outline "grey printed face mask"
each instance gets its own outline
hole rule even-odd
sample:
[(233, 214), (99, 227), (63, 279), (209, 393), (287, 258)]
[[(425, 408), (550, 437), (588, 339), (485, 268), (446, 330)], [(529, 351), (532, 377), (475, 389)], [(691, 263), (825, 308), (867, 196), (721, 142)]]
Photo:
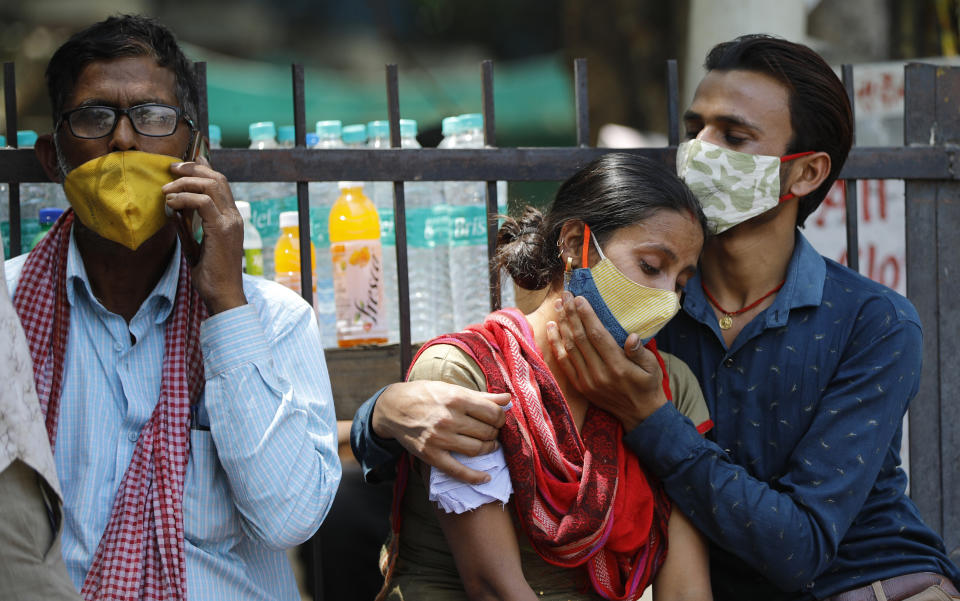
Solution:
[(700, 202), (712, 233), (719, 234), (775, 207), (781, 202), (793, 198), (793, 194), (780, 195), (780, 167), (783, 162), (814, 153), (810, 151), (781, 157), (751, 154), (735, 151), (698, 139), (691, 139), (679, 145), (677, 151), (677, 173)]

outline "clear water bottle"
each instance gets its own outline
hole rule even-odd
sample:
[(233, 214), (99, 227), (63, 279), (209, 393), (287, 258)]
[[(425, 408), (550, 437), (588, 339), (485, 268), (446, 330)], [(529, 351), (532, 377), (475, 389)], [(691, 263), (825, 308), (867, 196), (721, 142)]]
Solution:
[[(293, 182), (241, 182), (230, 184), (235, 199), (248, 201), (251, 206), (251, 221), (261, 236), (264, 252), (264, 276), (273, 279), (275, 273), (274, 262), (274, 254), (275, 246), (280, 234), (279, 214), (284, 211), (297, 211), (296, 186)], [(268, 150), (280, 148), (276, 139), (277, 131), (273, 122), (259, 122), (250, 124), (249, 128), (250, 148), (258, 150)]]
[[(414, 342), (422, 342), (453, 329), (452, 296), (449, 285), (449, 217), (443, 200), (442, 185), (434, 182), (405, 182), (405, 194), (411, 323), (411, 337)], [(414, 120), (400, 119), (401, 148), (421, 148), (416, 139), (417, 124)]]
[[(323, 342), (325, 346), (335, 346), (336, 339), (336, 310), (329, 233), (329, 218), (330, 210), (340, 194), (337, 182), (309, 182), (311, 239), (314, 244), (317, 256), (316, 269), (317, 284), (316, 289), (318, 319)], [(315, 149), (336, 149), (343, 148), (341, 137), (341, 122), (337, 120), (325, 120), (316, 122), (316, 139), (311, 147)]]
[[(34, 239), (41, 230), (39, 219), (40, 210), (47, 207), (65, 209), (69, 207), (69, 203), (66, 198), (61, 185), (53, 183), (29, 182), (20, 184), (20, 207), (22, 252), (27, 252), (30, 248), (30, 241)], [(32, 130), (22, 130), (17, 132), (18, 147), (22, 149), (33, 148), (38, 137), (37, 133)]]
[(346, 148), (352, 148), (356, 149), (365, 148), (367, 144), (367, 132), (365, 124), (353, 124), (342, 127), (342, 139), (343, 143)]
[(295, 127), (292, 125), (285, 125), (277, 128), (277, 143), (280, 148), (291, 148), (295, 147)]
[[(4, 253), (4, 257), (10, 258), (9, 233), (9, 203), (8, 186), (6, 182), (0, 182), (0, 237), (2, 237), (2, 241)], [(0, 134), (0, 148), (6, 147), (6, 137)]]
[(208, 137), (210, 149), (220, 149), (222, 140), (222, 132), (219, 125), (211, 124), (208, 127)]
[(263, 277), (264, 272), (263, 265), (263, 243), (258, 231), (251, 222), (251, 208), (249, 202), (240, 200), (235, 203), (244, 223), (243, 240), (243, 256), (242, 269), (245, 274)]
[[(480, 322), (489, 311), (489, 295), (482, 292), (489, 290), (486, 231), (485, 182), (458, 182), (447, 188), (451, 191), (446, 200), (450, 208), (450, 251), (449, 260), (453, 301), (454, 325), (458, 330), (468, 325)], [(483, 148), (482, 128), (482, 116), (478, 114), (465, 114), (458, 117), (454, 136), (456, 148)]]
[(63, 213), (65, 209), (57, 208), (48, 208), (39, 209), (39, 222), (40, 228), (38, 232), (32, 240), (29, 246), (30, 251), (40, 242), (56, 221)]
[[(489, 311), (489, 295), (476, 292), (489, 290), (489, 266), (487, 249), (486, 182), (457, 182), (444, 189), (451, 215), (450, 268), (455, 327), (460, 328), (481, 321)], [(453, 138), (456, 148), (484, 148), (483, 119), (481, 113), (462, 114), (458, 117)], [(514, 306), (515, 300), (512, 283), (506, 275), (501, 274), (501, 306)], [(506, 182), (497, 182), (498, 212), (506, 215), (507, 207)]]
[[(395, 231), (393, 204), (393, 188), (391, 182), (377, 181), (366, 184), (367, 195), (375, 205), (380, 220), (383, 267), (384, 295), (386, 301), (383, 318), (386, 323), (388, 342), (395, 343), (399, 341), (399, 307), (398, 278), (396, 260)], [(384, 120), (370, 121), (366, 126), (368, 148), (383, 149), (390, 148), (389, 122)]]

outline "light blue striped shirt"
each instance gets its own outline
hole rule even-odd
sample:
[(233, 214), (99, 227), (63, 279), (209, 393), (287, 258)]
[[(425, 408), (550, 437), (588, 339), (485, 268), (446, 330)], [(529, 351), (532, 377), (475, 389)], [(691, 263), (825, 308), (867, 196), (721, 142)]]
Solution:
[[(183, 503), (188, 596), (197, 600), (300, 599), (285, 550), (306, 540), (319, 528), (336, 492), (341, 474), (332, 396), (316, 319), (312, 310), (297, 294), (271, 281), (244, 276), (244, 290), (249, 304), (209, 317), (200, 327), (206, 380), (198, 421), (210, 429), (192, 429)], [(168, 268), (130, 323), (106, 310), (94, 295), (72, 235), (67, 266), (67, 295), (71, 310), (55, 459), (64, 495), (65, 520), (62, 547), (68, 571), (79, 590), (108, 522), (118, 487), (131, 459), (139, 431), (151, 416), (159, 396), (164, 345), (164, 325), (175, 299), (180, 252), (179, 245)], [(6, 261), (7, 283), (12, 296), (26, 255)]]

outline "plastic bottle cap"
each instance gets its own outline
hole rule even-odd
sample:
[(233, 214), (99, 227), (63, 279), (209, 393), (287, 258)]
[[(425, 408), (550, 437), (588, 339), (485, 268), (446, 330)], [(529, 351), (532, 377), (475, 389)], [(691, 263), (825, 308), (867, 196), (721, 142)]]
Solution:
[(275, 138), (276, 134), (276, 129), (273, 122), (267, 121), (269, 122), (263, 122), (251, 123), (248, 128), (250, 141), (255, 141)]
[(17, 132), (17, 143), (19, 148), (26, 148), (33, 147), (39, 135), (34, 130), (21, 130)]
[(349, 181), (339, 181), (338, 184), (338, 189), (342, 190), (347, 189), (363, 188), (363, 182)]
[(279, 214), (279, 227), (282, 229), (290, 227), (299, 227), (298, 212), (296, 211), (286, 211)]
[(251, 207), (249, 202), (240, 200), (234, 201), (241, 216), (246, 223), (251, 219)]
[(321, 137), (337, 137), (341, 136), (342, 124), (340, 120), (322, 120), (316, 122), (316, 134)]
[(399, 119), (400, 127), (401, 137), (415, 137), (418, 132), (417, 124), (416, 120), (408, 119)]
[(222, 134), (220, 126), (211, 123), (208, 127), (208, 138), (211, 144), (219, 144), (222, 140)]
[(459, 123), (459, 118), (455, 116), (450, 116), (442, 119), (442, 135), (446, 137), (450, 136), (457, 132), (458, 127)]
[(50, 207), (52, 208), (43, 208), (39, 210), (39, 216), (38, 218), (40, 225), (48, 225), (54, 223), (64, 211), (64, 209)]
[(367, 124), (367, 133), (369, 138), (389, 138), (389, 122), (384, 120), (379, 120), (375, 121), (372, 121)]
[(366, 126), (362, 124), (353, 124), (342, 127), (342, 139), (344, 143), (349, 144), (365, 143), (367, 139), (367, 133)]
[(468, 114), (463, 114), (458, 117), (458, 123), (464, 130), (471, 129), (483, 129), (483, 116), (479, 113), (470, 113)]
[(277, 138), (278, 142), (295, 142), (295, 127), (291, 125), (286, 125), (284, 126), (280, 126), (277, 130)]
[(309, 132), (305, 134), (305, 143), (308, 148), (312, 148), (312, 147), (317, 145), (319, 141), (319, 135), (313, 132)]

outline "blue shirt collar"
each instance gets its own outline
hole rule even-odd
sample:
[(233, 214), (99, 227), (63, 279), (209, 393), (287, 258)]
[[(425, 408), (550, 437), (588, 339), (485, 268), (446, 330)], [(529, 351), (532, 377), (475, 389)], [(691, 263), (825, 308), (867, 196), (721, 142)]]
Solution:
[[(781, 327), (786, 325), (790, 310), (802, 307), (821, 305), (826, 273), (826, 264), (823, 258), (806, 239), (799, 230), (796, 230), (795, 246), (787, 270), (786, 280), (783, 287), (776, 296), (772, 305), (760, 314), (765, 318), (765, 327)], [(711, 327), (715, 327), (717, 321), (710, 304), (704, 294), (701, 283), (701, 276), (699, 272), (686, 284), (683, 305), (683, 310), (696, 320)]]
[[(153, 321), (158, 324), (164, 322), (170, 314), (175, 301), (179, 275), (180, 256), (181, 252), (179, 238), (175, 241), (176, 247), (171, 259), (162, 276), (143, 304), (138, 312), (148, 308), (153, 312)], [(86, 270), (75, 239), (74, 230), (71, 228), (66, 271), (67, 286), (66, 291), (69, 304), (73, 307), (77, 303), (77, 293), (83, 293), (89, 302), (103, 311), (107, 311), (93, 293)]]

